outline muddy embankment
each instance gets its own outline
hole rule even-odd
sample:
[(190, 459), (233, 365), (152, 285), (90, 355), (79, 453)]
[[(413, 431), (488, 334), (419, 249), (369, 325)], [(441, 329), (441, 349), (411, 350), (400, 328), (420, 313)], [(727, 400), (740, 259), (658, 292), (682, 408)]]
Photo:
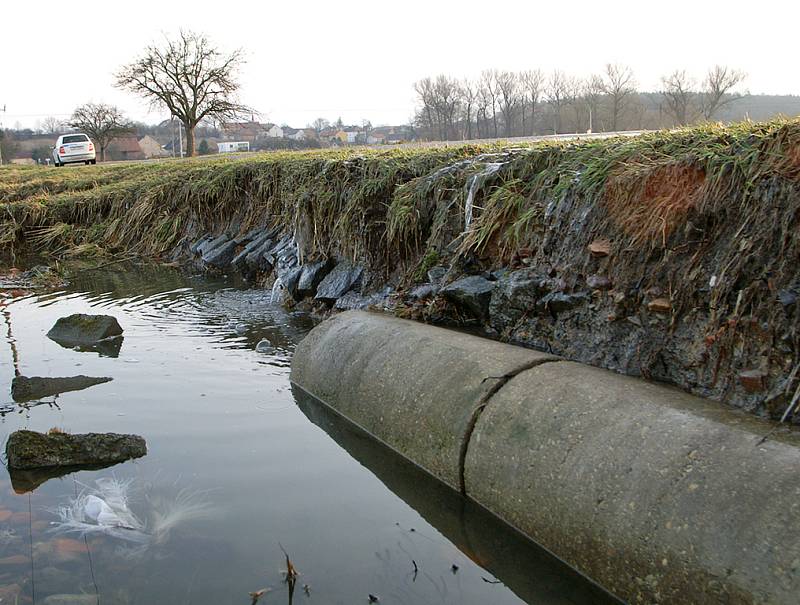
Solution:
[(800, 121), (713, 126), (621, 139), (543, 144), (512, 149), (476, 147), (385, 152), (366, 151), (268, 155), (249, 160), (99, 168), (49, 177), (32, 172), (1, 179), (0, 198), (6, 209), (0, 240), (7, 252), (31, 249), (59, 254), (137, 254), (197, 265), (211, 271), (238, 272), (285, 303), (323, 313), (339, 309), (381, 307), (408, 318), (472, 328), (496, 338), (616, 372), (666, 382), (684, 390), (776, 419), (785, 417), (800, 395), (798, 316), (800, 312)]

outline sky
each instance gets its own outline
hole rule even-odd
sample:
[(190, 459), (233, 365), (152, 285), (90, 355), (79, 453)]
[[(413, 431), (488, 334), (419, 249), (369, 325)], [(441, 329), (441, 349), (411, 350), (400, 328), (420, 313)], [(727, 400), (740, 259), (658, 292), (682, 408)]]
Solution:
[(797, 44), (800, 4), (797, 0), (742, 2), (738, 0), (602, 1), (570, 1), (372, 0), (303, 0), (244, 2), (161, 0), (55, 2), (51, 0), (1, 0), (0, 11), (0, 123), (6, 127), (33, 127), (49, 115), (65, 120), (75, 107), (89, 101), (118, 105), (130, 119), (152, 123), (169, 117), (163, 109), (154, 109), (134, 94), (113, 88), (114, 72), (141, 54), (145, 47), (185, 29), (204, 33), (222, 50), (244, 49), (246, 61), (239, 73), (240, 100), (260, 112), (259, 119), (302, 128), (318, 117), (356, 123), (368, 118), (374, 125), (406, 123), (415, 112), (414, 81), (441, 73), (459, 77), (477, 77), (483, 69), (557, 69), (582, 77), (601, 71), (606, 63), (621, 63), (634, 69), (640, 89), (657, 90), (661, 76), (681, 68), (700, 79), (708, 68), (718, 63), (745, 71), (749, 75), (740, 90), (753, 93), (800, 94)]

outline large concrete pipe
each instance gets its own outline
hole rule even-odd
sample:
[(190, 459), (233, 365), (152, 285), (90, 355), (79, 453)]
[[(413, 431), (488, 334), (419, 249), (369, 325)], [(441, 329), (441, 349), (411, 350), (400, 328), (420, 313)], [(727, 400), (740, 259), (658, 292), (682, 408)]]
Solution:
[(771, 428), (770, 424), (676, 390), (484, 339), (375, 314), (349, 312), (321, 323), (296, 349), (291, 380), (451, 486), (457, 488), (626, 601), (640, 603), (799, 603), (800, 596), (800, 439), (795, 433), (761, 439)]

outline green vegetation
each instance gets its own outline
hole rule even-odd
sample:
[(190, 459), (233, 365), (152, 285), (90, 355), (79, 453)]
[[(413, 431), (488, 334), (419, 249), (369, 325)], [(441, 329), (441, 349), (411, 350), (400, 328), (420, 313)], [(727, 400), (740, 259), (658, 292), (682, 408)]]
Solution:
[[(0, 245), (7, 251), (23, 246), (64, 256), (71, 249), (99, 255), (103, 250), (157, 256), (206, 231), (237, 221), (243, 230), (265, 223), (291, 230), (300, 216), (311, 225), (311, 255), (336, 254), (353, 257), (390, 271), (400, 267), (407, 275), (430, 264), (428, 256), (457, 253), (508, 262), (520, 249), (540, 249), (550, 229), (566, 229), (564, 235), (581, 254), (592, 236), (610, 237), (627, 265), (638, 259), (644, 268), (658, 250), (662, 256), (688, 241), (704, 242), (713, 233), (709, 229), (735, 216), (739, 225), (762, 224), (759, 185), (773, 178), (794, 185), (800, 177), (800, 121), (775, 121), (728, 126), (710, 125), (635, 137), (537, 143), (502, 153), (504, 145), (268, 153), (239, 158), (222, 157), (62, 169), (38, 167), (3, 167), (0, 171), (0, 202), (5, 210), (0, 225)], [(473, 222), (464, 233), (464, 206), (472, 179), (491, 162), (504, 162), (503, 168), (485, 179), (474, 195)], [(789, 228), (784, 242), (770, 242), (788, 253), (797, 249), (796, 234)], [(567, 214), (574, 223), (578, 206), (585, 216), (578, 230), (562, 222)], [(695, 240), (685, 235), (688, 216), (706, 217), (694, 222)], [(773, 224), (763, 227), (774, 234)]]

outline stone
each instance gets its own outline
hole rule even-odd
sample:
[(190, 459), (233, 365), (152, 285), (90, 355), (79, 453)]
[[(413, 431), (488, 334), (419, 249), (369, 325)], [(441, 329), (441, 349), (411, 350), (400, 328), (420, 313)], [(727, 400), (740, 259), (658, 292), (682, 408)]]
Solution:
[(286, 291), (292, 299), (297, 300), (303, 298), (298, 293), (298, 285), (303, 270), (302, 267), (294, 266), (295, 267), (290, 267), (278, 272), (278, 275)]
[(431, 298), (435, 296), (437, 289), (433, 284), (428, 283), (417, 286), (407, 293), (407, 298), (414, 300), (423, 300)]
[(267, 259), (267, 255), (273, 246), (274, 244), (274, 239), (268, 238), (246, 255), (245, 261), (246, 265), (250, 270), (260, 272), (269, 272), (272, 268), (272, 263)]
[(522, 269), (507, 274), (499, 278), (495, 288), (492, 292), (489, 309), (490, 323), (499, 333), (514, 325), (526, 314), (535, 309), (536, 303), (544, 292), (541, 288), (543, 280), (541, 274), (529, 269)]
[(112, 377), (92, 377), (81, 375), (70, 377), (28, 377), (20, 375), (13, 378), (11, 389), (12, 398), (17, 402), (22, 402), (34, 400), (66, 392), (81, 390), (99, 384), (111, 381)]
[(656, 313), (663, 314), (667, 314), (671, 312), (671, 301), (667, 298), (657, 298), (650, 301), (647, 306), (649, 311)]
[(10, 435), (6, 444), (6, 455), (9, 469), (28, 469), (46, 467), (113, 463), (144, 456), (147, 452), (145, 439), (140, 436), (128, 434), (106, 433), (91, 433), (81, 434), (53, 433), (45, 434), (27, 430), (17, 430)]
[(547, 312), (554, 316), (573, 309), (586, 303), (590, 298), (587, 292), (583, 292), (568, 294), (561, 292), (552, 292), (539, 300), (536, 305), (536, 308), (540, 313)]
[(247, 266), (247, 257), (253, 252), (262, 247), (266, 242), (271, 241), (268, 234), (262, 234), (262, 235), (251, 240), (244, 247), (231, 261), (231, 265), (236, 269), (241, 270)]
[(202, 261), (207, 265), (220, 269), (228, 268), (236, 254), (236, 250), (238, 246), (235, 240), (227, 240), (215, 247), (206, 249), (202, 256)]
[(65, 346), (93, 345), (105, 340), (109, 340), (122, 335), (123, 330), (117, 321), (113, 316), (103, 315), (74, 314), (69, 316), (60, 318), (47, 334), (49, 338)]
[(209, 234), (204, 235), (198, 240), (189, 247), (191, 254), (196, 254), (201, 252), (200, 248), (206, 245), (213, 240), (213, 235)]
[(442, 289), (441, 293), (446, 299), (457, 307), (468, 312), (472, 316), (484, 322), (489, 319), (489, 307), (491, 296), (496, 284), (480, 276), (475, 275), (463, 278), (451, 283)]
[(389, 290), (385, 290), (371, 295), (363, 295), (351, 290), (335, 301), (334, 305), (334, 309), (339, 310), (362, 310), (374, 306), (379, 306), (385, 304), (388, 298)]
[(600, 275), (591, 275), (587, 280), (587, 286), (594, 290), (610, 290), (612, 286), (612, 282), (608, 277)]
[(204, 241), (199, 242), (194, 251), (198, 254), (204, 255), (208, 251), (213, 249), (221, 245), (230, 239), (227, 235), (223, 234), (216, 237), (210, 236)]
[(273, 349), (272, 343), (267, 339), (261, 339), (257, 344), (255, 350), (261, 353), (271, 352)]
[(606, 239), (599, 239), (595, 240), (589, 244), (588, 249), (592, 256), (598, 258), (605, 257), (609, 255), (611, 250), (611, 242)]
[(348, 260), (343, 260), (336, 265), (320, 283), (317, 288), (315, 299), (328, 302), (332, 302), (344, 295), (352, 288), (358, 285), (362, 277), (364, 270), (362, 266), (355, 264)]
[(447, 272), (447, 268), (442, 266), (434, 266), (429, 269), (427, 273), (428, 281), (434, 284), (437, 284), (441, 283), (445, 276)]
[(300, 277), (297, 288), (300, 298), (304, 297), (313, 296), (316, 292), (318, 286), (331, 269), (331, 263), (327, 260), (323, 260), (304, 265)]
[(749, 393), (756, 393), (764, 391), (766, 386), (765, 381), (768, 375), (765, 371), (758, 369), (751, 369), (740, 372), (738, 376), (740, 384)]
[(778, 291), (777, 297), (779, 302), (785, 307), (789, 307), (797, 304), (798, 300), (798, 296), (796, 292), (792, 289), (783, 289)]

